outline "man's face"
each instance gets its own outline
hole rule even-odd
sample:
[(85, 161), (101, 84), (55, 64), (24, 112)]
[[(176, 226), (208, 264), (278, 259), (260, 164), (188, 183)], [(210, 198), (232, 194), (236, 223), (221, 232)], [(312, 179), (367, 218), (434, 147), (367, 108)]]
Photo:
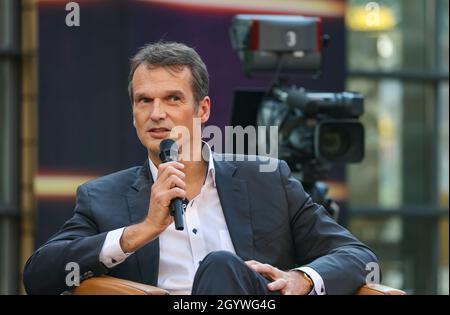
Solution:
[(189, 129), (189, 138), (178, 144), (182, 147), (188, 140), (192, 145), (193, 139), (193, 119), (197, 117), (202, 124), (208, 120), (210, 112), (210, 100), (207, 96), (197, 105), (194, 99), (191, 83), (191, 71), (188, 67), (184, 67), (182, 71), (172, 71), (163, 67), (151, 68), (144, 64), (140, 64), (135, 71), (132, 81), (134, 102), (133, 105), (133, 122), (139, 138), (141, 142), (148, 150), (150, 155), (157, 156), (159, 152), (159, 145), (162, 140), (170, 137), (170, 131), (177, 126)]

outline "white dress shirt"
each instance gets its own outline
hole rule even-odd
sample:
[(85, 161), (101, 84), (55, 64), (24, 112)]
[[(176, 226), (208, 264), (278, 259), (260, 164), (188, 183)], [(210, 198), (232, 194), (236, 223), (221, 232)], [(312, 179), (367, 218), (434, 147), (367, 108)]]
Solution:
[[(199, 194), (188, 203), (183, 216), (185, 228), (182, 232), (175, 229), (173, 222), (159, 237), (160, 257), (158, 280), (158, 287), (168, 290), (172, 294), (190, 294), (195, 274), (202, 259), (211, 251), (224, 250), (235, 253), (235, 251), (223, 213), (215, 182), (215, 171), (212, 153), (209, 145), (205, 143), (209, 151), (209, 158), (207, 176)], [(108, 232), (100, 254), (99, 259), (106, 267), (111, 268), (123, 262), (131, 253), (124, 253), (120, 245), (120, 239), (124, 228)], [(296, 268), (306, 273), (312, 280), (315, 288), (310, 293), (314, 294), (326, 294), (323, 281), (319, 274), (311, 268), (307, 267)], [(157, 178), (158, 170), (149, 158), (149, 166), (154, 182)]]

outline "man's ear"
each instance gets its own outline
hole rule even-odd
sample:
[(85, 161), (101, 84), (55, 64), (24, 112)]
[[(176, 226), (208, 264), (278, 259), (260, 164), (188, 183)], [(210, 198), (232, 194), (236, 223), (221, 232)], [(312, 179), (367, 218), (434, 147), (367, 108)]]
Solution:
[(209, 119), (210, 115), (210, 111), (211, 101), (209, 96), (205, 96), (199, 103), (198, 108), (198, 119), (199, 117), (202, 124), (206, 123)]
[(132, 113), (133, 121), (133, 125), (136, 129), (136, 124), (135, 115), (134, 106), (132, 103)]

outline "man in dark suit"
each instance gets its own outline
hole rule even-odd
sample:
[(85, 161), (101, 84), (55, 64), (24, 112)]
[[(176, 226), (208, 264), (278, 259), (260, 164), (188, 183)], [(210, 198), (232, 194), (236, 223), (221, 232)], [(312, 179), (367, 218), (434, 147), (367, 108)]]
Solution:
[[(129, 87), (134, 123), (139, 139), (148, 150), (148, 159), (143, 166), (132, 168), (99, 178), (80, 186), (77, 191), (77, 201), (73, 217), (47, 242), (30, 257), (24, 269), (24, 284), (28, 293), (43, 293), (58, 294), (71, 288), (67, 278), (67, 265), (74, 262), (79, 268), (81, 281), (90, 277), (104, 274), (162, 287), (174, 293), (190, 294), (351, 294), (365, 283), (367, 263), (377, 263), (377, 258), (370, 249), (334, 221), (323, 207), (313, 203), (299, 181), (292, 176), (286, 163), (273, 159), (268, 161), (275, 166), (272, 172), (263, 172), (261, 166), (267, 162), (253, 156), (239, 156), (214, 154), (194, 129), (208, 121), (211, 103), (208, 93), (209, 78), (206, 67), (199, 56), (193, 49), (178, 43), (157, 43), (144, 46), (132, 60)], [(173, 136), (178, 126), (188, 131), (186, 136), (176, 138), (180, 148), (181, 160), (161, 164), (159, 156), (159, 145), (162, 140)], [(170, 201), (175, 198), (183, 198), (185, 207), (183, 232), (176, 230), (169, 212)]]

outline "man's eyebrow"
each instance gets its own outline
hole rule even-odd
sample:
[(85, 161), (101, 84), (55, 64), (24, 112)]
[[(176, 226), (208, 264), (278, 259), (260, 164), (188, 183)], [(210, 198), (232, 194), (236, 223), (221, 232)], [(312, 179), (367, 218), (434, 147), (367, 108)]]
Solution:
[(143, 93), (137, 92), (134, 96), (135, 99), (148, 98), (152, 98), (149, 96), (145, 93)]
[[(165, 97), (175, 95), (173, 96), (177, 96), (181, 98), (185, 98), (185, 94), (180, 90), (168, 90), (164, 92), (164, 95)], [(134, 97), (135, 99), (148, 98), (155, 98), (151, 96), (150, 96), (144, 92), (137, 92)]]
[(172, 95), (177, 96), (181, 98), (184, 98), (185, 97), (185, 93), (184, 95), (183, 91), (179, 90), (169, 90), (165, 92), (165, 95), (170, 96)]

